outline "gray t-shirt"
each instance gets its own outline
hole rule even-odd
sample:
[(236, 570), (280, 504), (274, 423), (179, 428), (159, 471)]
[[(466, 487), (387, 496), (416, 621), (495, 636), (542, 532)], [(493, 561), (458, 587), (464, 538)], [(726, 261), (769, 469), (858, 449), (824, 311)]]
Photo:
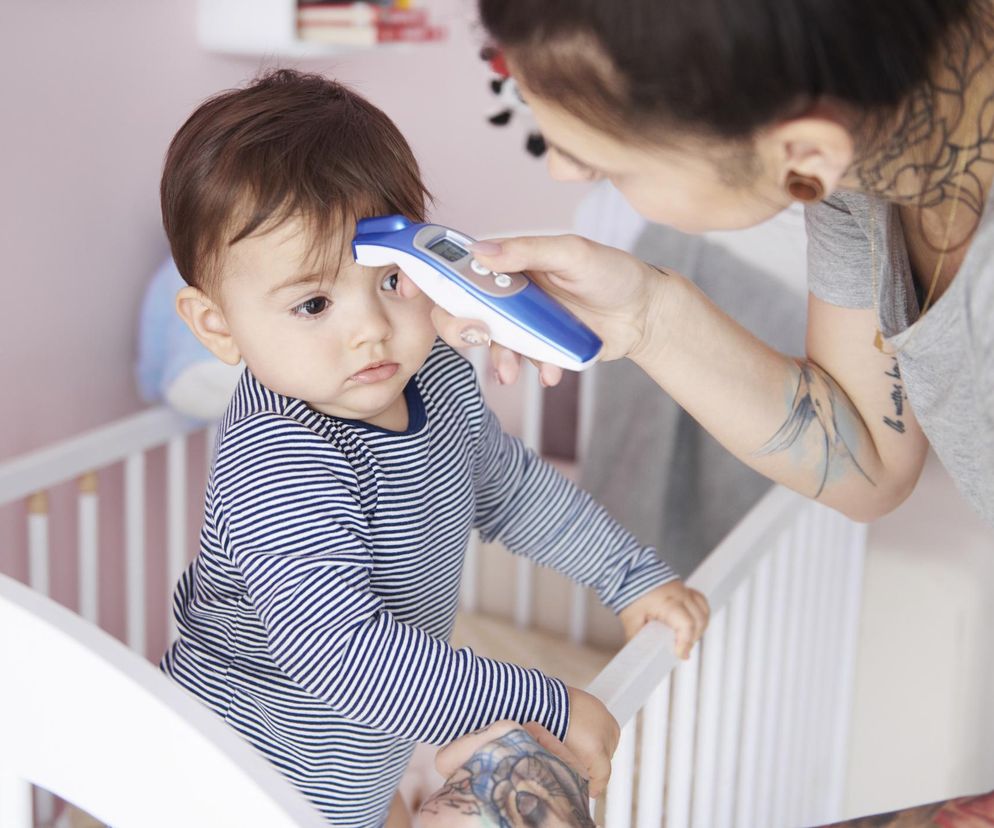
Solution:
[(873, 308), (870, 239), (870, 211), (875, 211), (878, 308), (878, 324), (888, 343), (898, 351), (897, 358), (910, 404), (933, 448), (964, 494), (990, 524), (994, 525), (994, 206), (989, 201), (960, 271), (940, 299), (921, 318), (898, 210), (886, 201), (841, 192), (807, 209), (809, 290), (817, 297), (834, 305), (853, 308)]

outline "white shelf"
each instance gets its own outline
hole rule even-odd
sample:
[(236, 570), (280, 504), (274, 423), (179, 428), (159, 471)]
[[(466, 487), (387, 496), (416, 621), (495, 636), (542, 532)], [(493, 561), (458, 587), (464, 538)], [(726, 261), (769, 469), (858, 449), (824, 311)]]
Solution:
[(197, 32), (201, 45), (208, 50), (225, 53), (252, 56), (287, 56), (294, 57), (323, 56), (362, 49), (367, 47), (309, 42), (297, 39), (297, 0), (198, 0)]

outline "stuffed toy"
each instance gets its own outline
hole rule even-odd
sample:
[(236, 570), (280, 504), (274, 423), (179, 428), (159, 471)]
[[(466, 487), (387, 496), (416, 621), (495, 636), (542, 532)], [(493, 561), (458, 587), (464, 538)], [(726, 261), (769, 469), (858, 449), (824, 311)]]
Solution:
[(175, 310), (175, 295), (186, 284), (170, 258), (155, 273), (145, 292), (140, 313), (138, 351), (136, 372), (139, 389), (143, 398), (149, 403), (165, 403), (180, 413), (195, 420), (208, 422), (218, 420), (223, 414), (243, 371), (242, 365), (232, 366), (221, 362), (197, 340)]
[(492, 73), (490, 84), (491, 90), (498, 98), (500, 108), (487, 117), (489, 122), (496, 126), (506, 126), (511, 122), (516, 113), (520, 113), (516, 119), (518, 123), (524, 125), (526, 133), (525, 150), (534, 157), (540, 157), (546, 152), (546, 144), (536, 125), (528, 107), (521, 95), (515, 81), (510, 75), (503, 54), (495, 46), (486, 46), (481, 50), (480, 57), (488, 63)]

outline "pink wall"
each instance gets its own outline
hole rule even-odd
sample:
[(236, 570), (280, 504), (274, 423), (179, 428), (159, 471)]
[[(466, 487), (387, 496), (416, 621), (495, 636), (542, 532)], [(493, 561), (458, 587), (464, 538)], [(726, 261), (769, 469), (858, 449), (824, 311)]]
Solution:
[[(0, 381), (3, 392), (0, 458), (12, 456), (140, 409), (132, 377), (136, 314), (144, 282), (167, 251), (159, 223), (157, 187), (162, 155), (173, 132), (201, 98), (251, 77), (267, 61), (206, 53), (195, 40), (195, 0), (152, 3), (117, 0), (84, 3), (53, 0), (4, 0), (0, 6), (0, 68), (5, 81), (0, 116), (0, 225), (4, 294), (0, 309)], [(520, 131), (494, 129), (483, 120), (492, 105), (485, 66), (477, 57), (480, 37), (471, 24), (472, 0), (433, 0), (453, 36), (441, 46), (373, 50), (335, 59), (278, 62), (326, 72), (352, 85), (391, 115), (411, 141), (437, 200), (436, 216), (474, 233), (526, 227), (567, 227), (580, 190), (549, 182), (540, 163), (524, 154)], [(441, 95), (447, 103), (429, 120), (418, 106)]]

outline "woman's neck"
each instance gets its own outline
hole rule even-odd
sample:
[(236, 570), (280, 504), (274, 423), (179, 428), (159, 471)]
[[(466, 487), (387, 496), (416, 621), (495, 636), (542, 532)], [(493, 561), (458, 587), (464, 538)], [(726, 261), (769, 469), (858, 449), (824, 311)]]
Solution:
[(930, 228), (944, 227), (954, 200), (958, 202), (955, 218), (956, 231), (951, 238), (951, 247), (967, 243), (975, 230), (994, 177), (994, 10), (987, 4), (970, 30), (953, 33), (942, 53), (931, 84), (913, 95), (884, 131), (888, 138), (848, 172), (843, 186), (890, 200), (906, 210), (916, 211), (928, 236), (934, 238)]

